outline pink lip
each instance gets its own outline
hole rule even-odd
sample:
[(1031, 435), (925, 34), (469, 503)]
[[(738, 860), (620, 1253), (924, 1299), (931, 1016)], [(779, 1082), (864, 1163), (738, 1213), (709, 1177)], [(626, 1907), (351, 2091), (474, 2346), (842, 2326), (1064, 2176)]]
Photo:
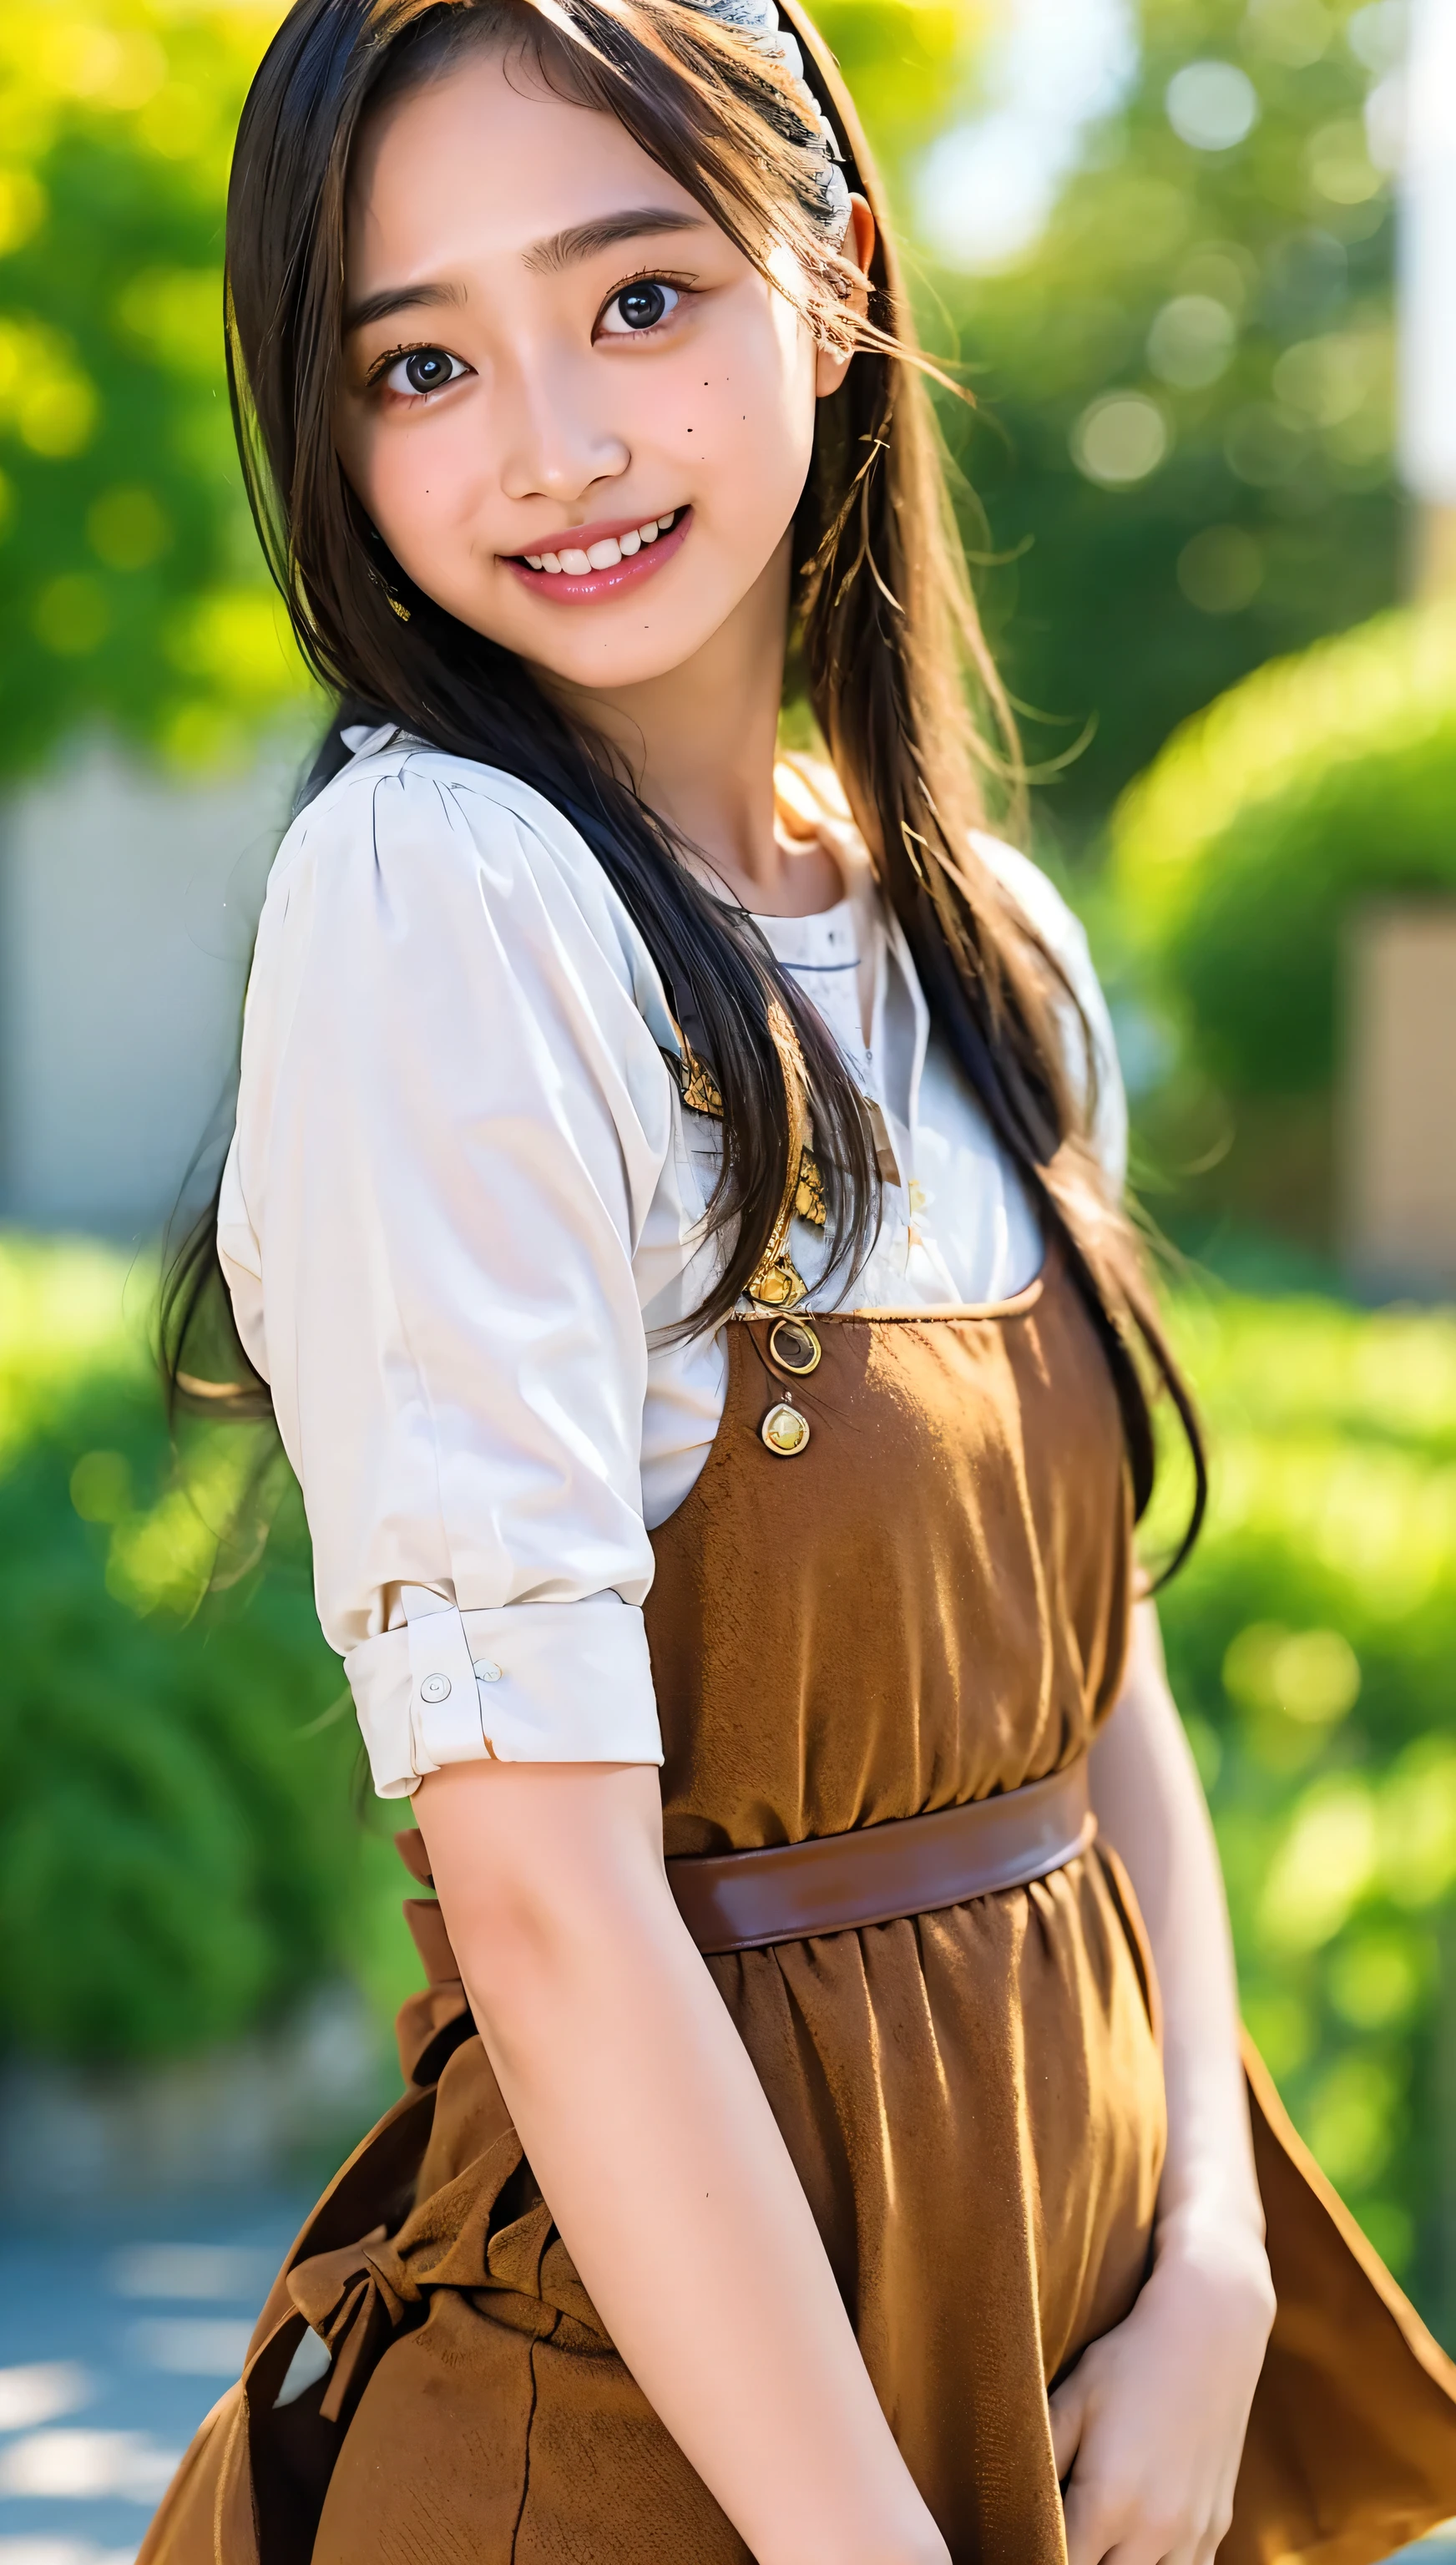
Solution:
[[(546, 593), (563, 602), (586, 602), (606, 598), (649, 577), (682, 547), (692, 523), (692, 510), (684, 507), (671, 530), (611, 568), (576, 577), (532, 570), (522, 558), (512, 557), (509, 566), (523, 584), (536, 594)], [(642, 520), (633, 519), (613, 525), (576, 529), (541, 550), (588, 549), (590, 545), (636, 530)]]

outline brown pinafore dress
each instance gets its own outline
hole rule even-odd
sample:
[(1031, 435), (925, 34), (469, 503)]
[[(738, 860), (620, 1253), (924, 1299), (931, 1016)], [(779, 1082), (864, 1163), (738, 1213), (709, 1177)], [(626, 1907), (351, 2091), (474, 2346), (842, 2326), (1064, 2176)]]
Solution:
[[(733, 1321), (726, 1411), (704, 1474), (659, 1532), (647, 1620), (665, 1745), (664, 1831), (669, 1858), (797, 1843), (1018, 1789), (1080, 1756), (1117, 1691), (1126, 1639), (1131, 1553), (1123, 1443), (1107, 1366), (1068, 1269), (1053, 1256), (1038, 1283), (992, 1311), (816, 1319), (823, 1361), (793, 1392), (812, 1434), (794, 1458), (775, 1457), (759, 1428), (785, 1386), (769, 1355), (770, 1321)], [(1126, 2315), (1145, 2273), (1165, 2136), (1155, 1985), (1131, 1891), (1114, 1855), (1098, 1844), (1048, 1877), (937, 1912), (707, 1961), (775, 2110), (896, 2440), (959, 2565), (1062, 2565), (1066, 2551), (1046, 2393), (1087, 2344)], [(437, 1907), (410, 1910), (432, 1983), (400, 2016), (407, 2094), (358, 2151), (310, 2220), (261, 2318), (246, 2374), (198, 2433), (137, 2565), (744, 2565), (748, 2551), (613, 2352), (542, 2200), (471, 2022)], [(1281, 2310), (1250, 2433), (1227, 2559), (1364, 2565), (1456, 2508), (1456, 2376), (1304, 2155), (1253, 2061), (1256, 2140)], [(333, 2351), (330, 2373), (282, 2407), (275, 2401), (308, 2321)]]

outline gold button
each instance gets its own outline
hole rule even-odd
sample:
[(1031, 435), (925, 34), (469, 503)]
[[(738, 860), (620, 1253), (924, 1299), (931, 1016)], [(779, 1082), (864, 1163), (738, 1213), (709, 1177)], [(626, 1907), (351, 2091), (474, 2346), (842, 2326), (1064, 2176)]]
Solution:
[(783, 1318), (775, 1322), (769, 1334), (768, 1347), (770, 1356), (779, 1367), (797, 1377), (809, 1376), (818, 1366), (822, 1357), (822, 1345), (815, 1329), (807, 1320)]
[(783, 1401), (770, 1408), (761, 1425), (761, 1436), (767, 1448), (778, 1457), (794, 1457), (804, 1450), (810, 1439), (809, 1421), (797, 1410)]

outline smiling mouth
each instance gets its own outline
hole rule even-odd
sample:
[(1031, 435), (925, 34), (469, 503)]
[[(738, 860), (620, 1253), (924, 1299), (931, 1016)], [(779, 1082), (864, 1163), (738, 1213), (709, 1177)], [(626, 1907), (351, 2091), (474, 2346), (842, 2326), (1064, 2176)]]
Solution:
[(583, 601), (607, 595), (652, 574), (681, 547), (691, 524), (692, 509), (684, 507), (590, 543), (584, 550), (567, 545), (555, 550), (510, 557), (510, 567), (532, 590), (562, 600)]

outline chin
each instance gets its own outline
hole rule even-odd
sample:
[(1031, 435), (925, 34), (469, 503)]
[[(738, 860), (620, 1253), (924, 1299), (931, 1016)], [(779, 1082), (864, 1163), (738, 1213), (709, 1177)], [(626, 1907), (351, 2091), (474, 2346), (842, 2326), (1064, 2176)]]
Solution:
[(618, 644), (607, 634), (594, 644), (584, 636), (582, 645), (570, 651), (540, 648), (526, 655), (562, 681), (586, 690), (606, 690), (646, 684), (665, 677), (690, 659), (708, 636), (695, 634), (685, 640), (639, 633)]

